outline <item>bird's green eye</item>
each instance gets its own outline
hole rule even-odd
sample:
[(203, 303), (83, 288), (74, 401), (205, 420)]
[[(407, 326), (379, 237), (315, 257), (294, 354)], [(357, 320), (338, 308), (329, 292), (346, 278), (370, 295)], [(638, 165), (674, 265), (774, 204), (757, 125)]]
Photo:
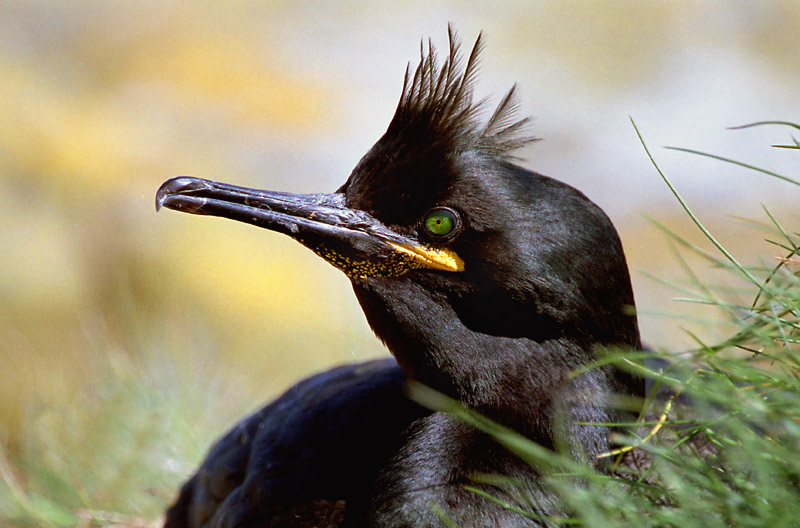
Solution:
[(445, 238), (452, 234), (461, 224), (456, 212), (448, 208), (438, 207), (429, 211), (424, 218), (424, 227), (428, 234), (435, 238)]

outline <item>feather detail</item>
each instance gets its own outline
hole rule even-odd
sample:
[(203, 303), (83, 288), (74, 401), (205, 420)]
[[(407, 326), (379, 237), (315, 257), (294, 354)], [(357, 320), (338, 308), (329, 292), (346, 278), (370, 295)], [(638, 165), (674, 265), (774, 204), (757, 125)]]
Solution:
[(449, 53), (443, 62), (439, 63), (435, 47), (430, 40), (421, 43), (419, 63), (412, 73), (411, 64), (407, 66), (401, 97), (394, 116), (387, 130), (387, 136), (398, 136), (406, 134), (425, 134), (438, 143), (447, 143), (459, 146), (459, 150), (466, 149), (484, 151), (502, 157), (512, 157), (511, 152), (537, 139), (524, 133), (530, 121), (529, 117), (517, 118), (518, 106), (515, 84), (506, 94), (485, 124), (481, 122), (480, 115), (486, 107), (486, 99), (474, 102), (473, 89), (478, 77), (478, 66), (483, 47), (483, 34), (479, 35), (463, 67), (460, 40), (451, 25), (448, 29)]

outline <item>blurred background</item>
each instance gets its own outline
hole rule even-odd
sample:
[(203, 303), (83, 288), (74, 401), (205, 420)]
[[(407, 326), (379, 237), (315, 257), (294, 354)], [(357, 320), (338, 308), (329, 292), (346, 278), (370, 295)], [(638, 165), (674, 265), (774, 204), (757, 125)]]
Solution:
[[(765, 119), (800, 121), (800, 4), (795, 0), (760, 2), (707, 1), (367, 2), (77, 2), (0, 0), (0, 498), (8, 523), (74, 524), (75, 515), (100, 523), (116, 514), (152, 519), (222, 429), (301, 377), (330, 366), (387, 354), (368, 328), (344, 275), (289, 239), (231, 221), (154, 210), (154, 193), (164, 179), (185, 174), (243, 185), (298, 192), (333, 191), (388, 125), (399, 96), (406, 63), (417, 63), (421, 38), (445, 48), (447, 22), (452, 22), (468, 48), (482, 29), (487, 41), (476, 95), (497, 101), (515, 81), (520, 85), (521, 113), (534, 116), (532, 132), (543, 139), (521, 151), (525, 166), (575, 185), (606, 210), (620, 231), (632, 272), (644, 341), (675, 351), (694, 345), (690, 333), (707, 342), (723, 338), (730, 329), (696, 304), (677, 301), (688, 278), (669, 241), (648, 217), (710, 250), (651, 165), (630, 123), (634, 118), (657, 161), (701, 219), (742, 263), (771, 265), (780, 252), (763, 240), (764, 205), (792, 231), (798, 226), (797, 187), (724, 163), (660, 147), (687, 147), (737, 159), (797, 177), (797, 152), (769, 146), (791, 143), (790, 128), (764, 127), (733, 131), (725, 128)], [(724, 295), (746, 299), (754, 293), (717, 276), (707, 261), (688, 253), (683, 258), (701, 279), (721, 286)]]

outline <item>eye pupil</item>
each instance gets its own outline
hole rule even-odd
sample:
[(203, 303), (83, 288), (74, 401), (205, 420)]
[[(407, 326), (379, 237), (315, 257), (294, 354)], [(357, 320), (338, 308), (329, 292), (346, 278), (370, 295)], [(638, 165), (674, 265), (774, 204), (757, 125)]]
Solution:
[(429, 235), (435, 238), (440, 238), (448, 236), (457, 228), (459, 220), (455, 212), (447, 208), (434, 208), (426, 214), (423, 223), (426, 230)]

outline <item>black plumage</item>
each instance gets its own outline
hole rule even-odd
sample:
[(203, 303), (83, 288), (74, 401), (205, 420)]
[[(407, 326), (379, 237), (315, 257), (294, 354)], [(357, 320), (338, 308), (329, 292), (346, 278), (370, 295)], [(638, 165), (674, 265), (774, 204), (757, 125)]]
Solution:
[[(337, 368), (304, 381), (258, 413), (243, 421), (214, 447), (200, 470), (184, 487), (167, 516), (167, 526), (350, 526), (369, 527), (444, 526), (433, 504), (460, 526), (536, 526), (534, 522), (464, 489), (475, 473), (502, 473), (528, 481), (536, 510), (546, 515), (562, 512), (556, 498), (536, 485), (536, 472), (489, 438), (448, 415), (424, 410), (404, 397), (405, 378), (417, 380), (548, 447), (561, 447), (586, 461), (609, 448), (609, 428), (584, 423), (609, 423), (620, 418), (607, 403), (613, 393), (641, 395), (641, 383), (607, 366), (570, 375), (595, 359), (598, 346), (640, 347), (633, 296), (622, 247), (614, 227), (603, 211), (573, 187), (517, 166), (513, 151), (532, 140), (524, 134), (526, 119), (516, 119), (513, 88), (485, 123), (479, 117), (486, 104), (472, 100), (481, 45), (480, 36), (463, 66), (457, 38), (451, 30), (448, 55), (440, 64), (430, 44), (413, 73), (407, 72), (400, 102), (386, 133), (360, 161), (345, 184), (334, 194), (298, 195), (255, 190), (186, 177), (169, 180), (158, 190), (157, 205), (193, 213), (228, 217), (290, 235), (348, 274), (370, 326), (397, 359)], [(512, 493), (486, 486), (495, 495)]]

